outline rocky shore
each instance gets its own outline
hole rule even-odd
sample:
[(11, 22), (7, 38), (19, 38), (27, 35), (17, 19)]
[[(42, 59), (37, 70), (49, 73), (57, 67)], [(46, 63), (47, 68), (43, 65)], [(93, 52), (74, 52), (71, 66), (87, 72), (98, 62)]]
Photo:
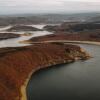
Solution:
[(0, 100), (27, 100), (26, 95), (26, 87), (29, 80), (32, 74), (33, 73), (38, 70), (42, 68), (50, 67), (53, 65), (59, 64), (68, 63), (78, 60), (85, 60), (90, 58), (90, 55), (84, 50), (78, 46), (69, 44), (51, 43), (39, 43), (41, 44), (36, 44), (29, 46), (25, 47), (9, 48), (1, 48), (0, 51), (0, 96)]

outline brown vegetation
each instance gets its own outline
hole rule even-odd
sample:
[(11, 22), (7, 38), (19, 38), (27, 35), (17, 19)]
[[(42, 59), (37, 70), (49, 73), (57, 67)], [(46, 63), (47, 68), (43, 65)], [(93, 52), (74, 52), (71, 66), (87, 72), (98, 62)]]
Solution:
[(88, 59), (90, 56), (83, 50), (78, 46), (74, 45), (56, 44), (45, 43), (43, 44), (38, 44), (25, 47), (9, 48), (4, 48), (0, 49), (0, 100), (22, 100), (21, 97), (22, 97), (21, 90), (21, 86), (24, 85), (25, 82), (29, 75), (33, 70), (36, 71), (38, 69), (48, 67), (52, 65), (54, 65), (58, 64), (71, 62), (76, 60), (77, 59)]
[(65, 22), (60, 25), (52, 26), (48, 25), (43, 28), (48, 31), (53, 31), (57, 33), (59, 32), (64, 33), (68, 33), (68, 32), (72, 33), (85, 31), (88, 30), (89, 31), (93, 30), (97, 30), (100, 29), (100, 24), (98, 23), (93, 22), (95, 23), (91, 22), (93, 23), (86, 22), (88, 23), (84, 22), (83, 23), (81, 22), (71, 22), (73, 23), (69, 22)]
[(100, 42), (100, 30), (92, 30), (90, 31), (84, 31), (77, 33), (69, 34), (71, 33), (65, 33), (61, 32), (63, 33), (60, 32), (56, 34), (53, 34), (45, 36), (41, 36), (37, 38), (37, 37), (32, 38), (28, 41), (35, 42), (43, 41), (56, 40), (64, 40), (77, 41), (89, 41)]

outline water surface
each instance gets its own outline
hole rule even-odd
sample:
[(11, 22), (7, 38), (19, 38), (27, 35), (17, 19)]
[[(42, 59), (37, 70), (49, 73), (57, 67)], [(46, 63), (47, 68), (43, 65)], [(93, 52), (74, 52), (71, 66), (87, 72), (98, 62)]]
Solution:
[[(6, 31), (8, 29), (12, 27), (13, 26), (8, 26), (0, 28), (0, 33), (12, 33), (19, 34), (30, 33), (33, 35), (29, 36), (22, 36), (18, 38), (14, 38), (10, 39), (0, 40), (0, 48), (9, 47), (17, 47), (30, 45), (31, 44), (26, 44), (18, 43), (21, 41), (28, 40), (32, 38), (33, 37), (43, 36), (46, 35), (53, 34), (53, 32), (43, 31), (29, 31), (25, 32), (27, 31), (14, 32), (10, 32)], [(41, 29), (47, 24), (39, 24), (35, 25), (30, 25), (37, 28)], [(53, 24), (52, 23), (52, 25), (53, 25)]]
[[(23, 41), (28, 40), (34, 37), (42, 36), (46, 35), (53, 34), (52, 32), (44, 31), (37, 31), (35, 32), (30, 32), (33, 34), (30, 36), (22, 36), (18, 38), (15, 38), (3, 40), (0, 41), (0, 48), (9, 47), (18, 47), (31, 45), (29, 44), (20, 43), (20, 41)], [(23, 34), (24, 32), (23, 33), (21, 32), (18, 33)]]

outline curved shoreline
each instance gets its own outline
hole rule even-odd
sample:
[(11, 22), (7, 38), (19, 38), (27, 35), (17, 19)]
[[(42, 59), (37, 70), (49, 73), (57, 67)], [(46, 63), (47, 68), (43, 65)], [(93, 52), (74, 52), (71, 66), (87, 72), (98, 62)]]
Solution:
[[(63, 64), (67, 63), (65, 64), (73, 62), (73, 60), (68, 60), (66, 61), (65, 61), (61, 63), (55, 63), (51, 65), (51, 64), (46, 65), (42, 68), (41, 67), (37, 67), (37, 68), (32, 70), (32, 72), (30, 72), (29, 76), (28, 74), (28, 77), (24, 83), (21, 87), (21, 91), (20, 89), (21, 93), (21, 96), (22, 94), (21, 100), (27, 100), (27, 90), (26, 92), (27, 86), (32, 75), (32, 73), (33, 75), (35, 71), (36, 72), (38, 70), (50, 67), (55, 66), (53, 65)], [(49, 43), (50, 42), (50, 43), (55, 41), (44, 41), (46, 42), (37, 42), (40, 43)], [(84, 49), (81, 49), (82, 52), (84, 52)], [(81, 59), (77, 59), (75, 60), (79, 60)], [(36, 42), (36, 44), (37, 44), (37, 43)]]
[[(34, 44), (47, 43), (72, 43), (85, 44), (91, 44), (89, 45), (93, 44), (91, 45), (96, 45), (100, 46), (100, 42), (96, 42), (86, 41), (71, 41), (61, 40), (51, 41), (53, 40), (49, 41), (37, 42), (26, 42), (29, 43)], [(27, 93), (26, 89), (30, 79), (33, 73), (37, 71), (38, 70), (40, 70), (40, 68), (33, 70), (29, 75), (24, 84), (21, 88), (22, 97), (21, 100), (27, 100), (27, 94), (26, 91)], [(48, 65), (47, 67), (49, 67)], [(71, 61), (70, 60), (70, 62), (71, 62)]]
[(100, 47), (100, 42), (96, 42), (88, 41), (71, 41), (67, 40), (69, 41), (65, 40), (56, 40), (54, 41), (50, 40), (52, 41), (48, 41), (38, 42), (32, 42), (32, 44), (37, 43), (73, 43), (82, 44), (86, 44), (99, 45)]
[(24, 40), (26, 41), (19, 41), (19, 43), (28, 44), (35, 44), (48, 43), (74, 43), (81, 44), (85, 44), (98, 45), (100, 46), (100, 42), (90, 41), (75, 41), (63, 40), (52, 40), (48, 41), (36, 42), (32, 42), (28, 40)]
[(65, 42), (69, 43), (73, 43), (84, 44), (89, 44), (96, 45), (100, 45), (100, 42), (87, 41), (66, 41), (63, 40), (59, 41), (56, 42), (62, 42), (60, 41), (67, 43)]
[[(26, 92), (27, 86), (32, 75), (37, 71), (41, 69), (49, 68), (50, 67), (61, 64), (65, 64), (73, 62), (73, 60), (67, 60), (69, 61), (65, 61), (61, 63), (50, 64), (45, 66), (45, 67), (42, 68), (40, 67), (37, 68), (32, 70), (32, 71), (29, 75), (25, 82), (21, 87), (21, 92), (22, 96), (20, 100), (28, 100), (27, 97), (27, 90)], [(79, 60), (78, 58), (77, 60)]]
[[(28, 40), (26, 41), (20, 41), (20, 43), (26, 43), (31, 44), (35, 44), (48, 43), (71, 43), (84, 44), (96, 45), (100, 46), (100, 42), (84, 41), (74, 41), (60, 40), (52, 40), (48, 41), (36, 42), (31, 42)], [(27, 100), (27, 97), (26, 88), (28, 84), (32, 74), (38, 70), (41, 68), (39, 68), (37, 69), (32, 71), (28, 77), (24, 84), (21, 88), (21, 92), (23, 96), (22, 96), (21, 100)], [(48, 65), (48, 67), (49, 67), (49, 66)]]

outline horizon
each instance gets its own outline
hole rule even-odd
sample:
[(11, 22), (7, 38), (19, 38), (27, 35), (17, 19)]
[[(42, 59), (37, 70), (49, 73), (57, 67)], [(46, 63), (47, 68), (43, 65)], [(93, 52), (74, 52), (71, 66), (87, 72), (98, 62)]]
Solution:
[(22, 1), (16, 0), (18, 1), (14, 0), (0, 0), (0, 15), (4, 15), (19, 14), (36, 14), (51, 13), (81, 13), (96, 12), (100, 12), (100, 1), (96, 0), (90, 0), (92, 1), (88, 0), (89, 1), (85, 0), (69, 0), (71, 1), (67, 0), (54, 0), (56, 1), (52, 0), (36, 0), (38, 1), (32, 0), (20, 0)]
[(81, 15), (86, 14), (84, 15), (88, 14), (92, 15), (90, 14), (95, 14), (100, 15), (100, 12), (93, 11), (95, 12), (76, 12), (66, 13), (62, 12), (58, 13), (60, 12), (56, 13), (18, 13), (4, 14), (0, 14), (0, 17), (23, 17), (27, 16), (25, 17), (32, 16), (38, 16), (45, 15), (43, 16), (48, 15), (79, 15), (83, 14)]

